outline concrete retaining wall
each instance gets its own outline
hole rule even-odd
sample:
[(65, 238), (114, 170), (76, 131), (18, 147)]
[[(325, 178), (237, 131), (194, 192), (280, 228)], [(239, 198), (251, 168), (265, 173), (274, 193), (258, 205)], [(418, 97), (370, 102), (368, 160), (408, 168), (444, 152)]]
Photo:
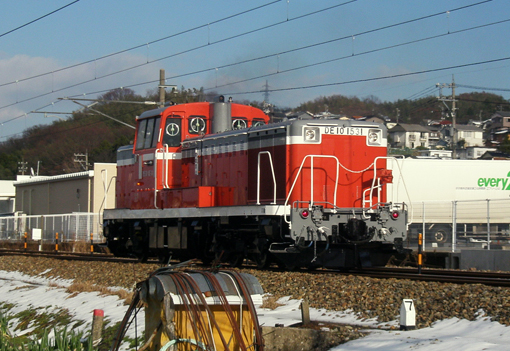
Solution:
[(463, 250), (462, 252), (450, 254), (446, 261), (446, 268), (455, 269), (467, 269), (474, 268), (478, 270), (491, 270), (510, 271), (510, 250)]

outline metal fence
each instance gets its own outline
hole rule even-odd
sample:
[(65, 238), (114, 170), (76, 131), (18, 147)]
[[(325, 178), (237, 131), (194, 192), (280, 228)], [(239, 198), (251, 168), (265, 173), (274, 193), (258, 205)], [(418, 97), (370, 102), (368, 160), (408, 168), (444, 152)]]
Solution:
[(0, 217), (0, 240), (24, 240), (25, 232), (29, 239), (41, 240), (41, 244), (54, 242), (57, 233), (60, 242), (90, 241), (92, 236), (93, 242), (104, 242), (104, 238), (102, 234), (102, 226), (100, 222), (100, 215), (96, 213), (74, 213), (70, 214), (50, 215), (43, 215), (33, 216), (23, 215), (8, 217)]
[(415, 246), (418, 233), (424, 234), (424, 248), (431, 249), (442, 249), (453, 252), (458, 249), (465, 248), (503, 249), (510, 248), (510, 199), (492, 199), (482, 200), (436, 201), (413, 203), (409, 207), (409, 219), (412, 223), (409, 228), (410, 245)]

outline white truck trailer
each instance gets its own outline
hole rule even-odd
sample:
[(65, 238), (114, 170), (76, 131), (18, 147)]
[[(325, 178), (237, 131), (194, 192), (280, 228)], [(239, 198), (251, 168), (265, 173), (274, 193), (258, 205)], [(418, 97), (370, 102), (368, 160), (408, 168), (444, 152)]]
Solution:
[(393, 183), (388, 185), (388, 197), (390, 201), (407, 203), (409, 207), (409, 237), (416, 238), (418, 233), (425, 233), (425, 241), (431, 243), (451, 243), (454, 233), (457, 242), (473, 242), (485, 240), (493, 243), (500, 240), (508, 242), (510, 236), (510, 160), (455, 160), (406, 158), (388, 161), (388, 167), (392, 169)]

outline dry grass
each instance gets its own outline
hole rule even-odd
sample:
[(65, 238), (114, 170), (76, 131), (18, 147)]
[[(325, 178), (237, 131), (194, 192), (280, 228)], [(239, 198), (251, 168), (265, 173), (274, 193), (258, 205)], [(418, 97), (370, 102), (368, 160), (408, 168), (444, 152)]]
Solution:
[(86, 253), (90, 252), (90, 243), (81, 241), (82, 242), (75, 242), (73, 248), (72, 247), (72, 252), (81, 253)]
[(100, 286), (95, 284), (83, 282), (75, 282), (69, 286), (65, 291), (70, 294), (69, 298), (74, 297), (80, 293), (85, 292), (99, 292), (100, 295), (116, 295), (121, 299), (125, 300), (124, 304), (130, 304), (132, 299), (133, 293), (123, 289), (118, 290), (114, 290), (108, 287)]
[(264, 296), (263, 298), (263, 302), (261, 306), (261, 308), (265, 308), (273, 310), (280, 306), (283, 306), (283, 304), (280, 304), (277, 302), (280, 297), (270, 295), (268, 296)]

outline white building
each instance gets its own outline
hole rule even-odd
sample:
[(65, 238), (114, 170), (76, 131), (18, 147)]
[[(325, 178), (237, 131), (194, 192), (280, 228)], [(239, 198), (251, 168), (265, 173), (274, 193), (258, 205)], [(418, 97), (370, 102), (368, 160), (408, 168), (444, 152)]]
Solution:
[(389, 137), (392, 141), (391, 146), (395, 148), (407, 148), (414, 149), (418, 147), (430, 148), (429, 142), (430, 134), (432, 131), (426, 127), (416, 124), (398, 124), (392, 128), (388, 132)]
[(14, 212), (15, 200), (15, 192), (14, 181), (8, 180), (0, 180), (0, 215), (10, 215)]

